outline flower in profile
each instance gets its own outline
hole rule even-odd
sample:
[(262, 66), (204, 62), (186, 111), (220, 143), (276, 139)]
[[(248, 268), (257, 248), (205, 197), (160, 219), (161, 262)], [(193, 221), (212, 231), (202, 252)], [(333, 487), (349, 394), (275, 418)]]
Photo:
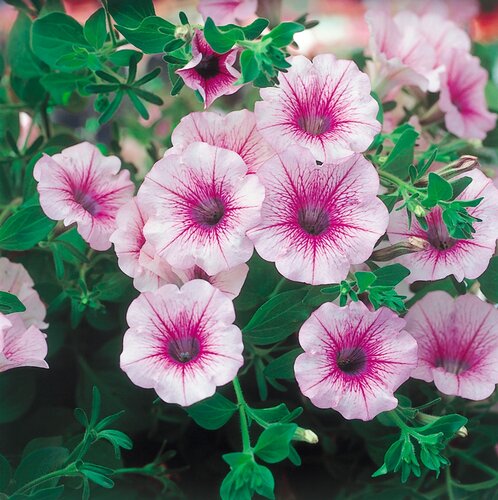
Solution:
[(395, 243), (406, 240), (410, 237), (416, 237), (428, 241), (429, 246), (424, 250), (399, 257), (397, 261), (410, 269), (411, 273), (406, 280), (410, 282), (421, 280), (429, 280), (434, 281), (453, 274), (457, 280), (461, 281), (465, 278), (474, 279), (481, 275), (487, 267), (490, 259), (494, 253), (498, 231), (498, 191), (490, 179), (477, 169), (463, 174), (472, 178), (472, 182), (456, 199), (461, 200), (474, 200), (482, 197), (483, 199), (477, 207), (467, 207), (468, 214), (482, 220), (473, 224), (475, 231), (472, 239), (455, 239), (450, 236), (442, 217), (442, 213), (440, 207), (436, 207), (425, 217), (429, 228), (425, 231), (414, 217), (409, 225), (407, 214), (405, 210), (393, 210), (390, 215), (390, 221), (387, 231), (390, 242)]
[(418, 342), (418, 365), (411, 376), (428, 382), (434, 382), (438, 390), (445, 394), (458, 396), (473, 400), (483, 400), (493, 393), (498, 382), (498, 311), (492, 305), (482, 301), (474, 295), (466, 294), (455, 299), (445, 292), (436, 291), (428, 294), (411, 307), (406, 317), (407, 329)]
[(484, 92), (488, 77), (487, 71), (481, 66), (478, 58), (460, 50), (453, 49), (448, 51), (442, 56), (446, 70), (441, 76), (441, 90), (439, 102), (439, 107), (445, 114), (445, 123), (448, 130), (457, 136), (468, 139), (484, 139), (489, 131), (495, 127), (497, 115), (488, 111)]
[(41, 207), (48, 217), (55, 220), (63, 220), (66, 227), (76, 222), (78, 231), (94, 250), (107, 250), (111, 245), (109, 238), (115, 227), (116, 212), (133, 196), (134, 186), (129, 177), (129, 172), (125, 170), (120, 172), (120, 159), (114, 156), (106, 157), (94, 146), (86, 142), (65, 149), (60, 153), (52, 156), (44, 155), (35, 165), (34, 176), (37, 181)]
[(369, 78), (359, 70), (354, 62), (336, 59), (332, 54), (317, 55), (312, 61), (303, 56), (298, 56), (290, 58), (291, 66), (288, 72), (279, 74), (279, 87), (261, 89), (260, 93), (263, 100), (254, 104), (258, 130), (277, 151), (284, 151), (289, 145), (296, 144), (309, 148), (318, 161), (331, 161), (344, 158), (366, 150), (381, 127), (377, 120), (378, 104), (370, 95), (371, 89)]
[(241, 330), (234, 325), (235, 315), (233, 304), (228, 297), (204, 280), (194, 280), (187, 283), (180, 289), (174, 285), (166, 285), (154, 292), (145, 292), (132, 302), (127, 313), (127, 320), (129, 327), (124, 336), (124, 342), (120, 365), (135, 385), (145, 388), (154, 388), (160, 398), (167, 402), (187, 406), (213, 395), (217, 387), (232, 381), (243, 362), (243, 347)]
[(247, 166), (237, 153), (200, 142), (188, 146), (180, 155), (172, 154), (158, 161), (147, 176), (141, 188), (141, 198), (151, 215), (144, 229), (145, 236), (154, 247), (159, 257), (164, 258), (173, 268), (188, 269), (196, 265), (211, 276), (248, 261), (253, 252), (253, 244), (245, 233), (259, 222), (264, 189), (256, 175), (247, 173)]
[(397, 400), (392, 393), (408, 378), (416, 365), (417, 343), (404, 329), (406, 322), (389, 309), (383, 307), (376, 311), (369, 311), (362, 302), (353, 302), (343, 308), (331, 303), (327, 303), (318, 308), (303, 325), (299, 333), (299, 341), (305, 352), (298, 356), (295, 363), (295, 375), (301, 391), (318, 408), (333, 408), (348, 419), (370, 420), (382, 412), (394, 409), (397, 405)]
[(241, 74), (233, 67), (236, 60), (238, 49), (233, 49), (224, 54), (218, 54), (210, 47), (201, 31), (196, 30), (192, 42), (192, 59), (182, 68), (176, 71), (182, 78), (187, 86), (199, 92), (204, 101), (205, 108), (207, 108), (219, 97), (223, 95), (229, 95), (239, 90), (240, 86), (234, 84)]
[(44, 368), (48, 368), (48, 365), (44, 359), (48, 352), (46, 340), (46, 336), (39, 329), (32, 325), (27, 328), (24, 322), (19, 314), (11, 314), (7, 316), (0, 313), (0, 372), (19, 367), (26, 366)]
[(255, 173), (262, 164), (274, 154), (273, 150), (269, 144), (261, 135), (256, 128), (255, 114), (247, 110), (241, 110), (229, 113), (223, 116), (214, 112), (194, 112), (184, 117), (174, 130), (171, 139), (174, 147), (167, 151), (167, 155), (182, 151), (190, 144), (194, 142), (203, 142), (233, 151), (239, 154), (248, 167), (248, 173)]
[(223, 25), (247, 20), (255, 15), (258, 4), (257, 0), (200, 0), (198, 7), (198, 9), (204, 19), (211, 17), (217, 25)]
[(35, 289), (33, 280), (23, 265), (18, 263), (13, 263), (4, 257), (0, 257), (0, 291), (7, 292), (13, 294), (22, 302), (26, 310), (15, 315), (19, 315), (27, 327), (32, 326), (42, 329), (49, 327), (44, 321), (46, 314), (46, 308)]
[(264, 185), (266, 194), (263, 205), (261, 223), (248, 233), (261, 257), (275, 263), (280, 273), (288, 279), (313, 284), (337, 283), (346, 278), (351, 264), (362, 264), (371, 254), (376, 241), (383, 235), (388, 223), (388, 212), (383, 203), (376, 197), (379, 181), (376, 170), (362, 155), (356, 155), (341, 163), (317, 165), (310, 151), (299, 146), (293, 146), (268, 161), (259, 169), (258, 176)]

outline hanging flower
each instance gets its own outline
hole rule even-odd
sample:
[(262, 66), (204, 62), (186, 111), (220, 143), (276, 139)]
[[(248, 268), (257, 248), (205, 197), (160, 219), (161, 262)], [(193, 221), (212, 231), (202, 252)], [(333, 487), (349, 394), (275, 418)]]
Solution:
[(390, 220), (387, 232), (390, 242), (394, 244), (405, 240), (410, 237), (417, 237), (427, 241), (430, 245), (424, 250), (399, 257), (397, 260), (411, 271), (406, 281), (429, 280), (434, 281), (453, 274), (457, 280), (461, 281), (465, 278), (474, 279), (481, 275), (487, 267), (490, 259), (494, 253), (498, 231), (498, 191), (490, 179), (477, 169), (463, 174), (473, 179), (470, 185), (458, 196), (457, 200), (471, 200), (483, 197), (481, 203), (476, 207), (470, 207), (466, 210), (472, 216), (482, 220), (473, 224), (475, 231), (472, 239), (455, 239), (450, 236), (442, 217), (441, 208), (435, 207), (427, 216), (428, 231), (423, 229), (414, 217), (409, 228), (406, 210), (393, 210), (390, 215)]
[(185, 116), (174, 130), (171, 139), (174, 147), (167, 151), (167, 155), (183, 151), (188, 145), (194, 142), (203, 142), (233, 151), (239, 154), (248, 167), (248, 173), (255, 173), (262, 164), (274, 154), (271, 147), (256, 129), (255, 114), (247, 110), (241, 110), (229, 113), (223, 116), (213, 112), (195, 112)]
[(66, 227), (76, 222), (78, 231), (94, 250), (107, 250), (111, 245), (109, 238), (115, 228), (116, 213), (133, 195), (134, 187), (126, 170), (120, 172), (120, 159), (114, 156), (104, 157), (96, 147), (86, 142), (65, 149), (60, 153), (52, 156), (44, 155), (35, 165), (34, 176), (37, 181), (41, 207), (49, 218), (56, 220), (63, 220)]
[(145, 292), (132, 302), (127, 313), (129, 327), (124, 336), (123, 351), (121, 355), (121, 367), (136, 385), (146, 388), (154, 388), (160, 398), (167, 402), (187, 406), (213, 395), (217, 387), (232, 381), (243, 363), (243, 347), (241, 330), (234, 325), (235, 314), (232, 302), (228, 297), (204, 280), (196, 280), (186, 283), (180, 290), (174, 285), (166, 285), (155, 292)]
[(219, 96), (232, 94), (239, 90), (240, 86), (234, 84), (241, 75), (233, 66), (236, 60), (238, 49), (233, 49), (224, 54), (219, 54), (213, 51), (206, 41), (201, 31), (196, 30), (192, 42), (192, 58), (190, 62), (182, 68), (176, 71), (182, 78), (187, 86), (194, 90), (198, 90), (204, 101), (204, 107), (208, 108)]
[(449, 50), (442, 56), (446, 69), (445, 73), (441, 77), (441, 90), (439, 104), (440, 109), (445, 113), (445, 123), (448, 130), (457, 136), (468, 139), (484, 139), (489, 131), (496, 126), (496, 114), (488, 111), (484, 92), (488, 77), (487, 71), (481, 67), (478, 58), (460, 50)]
[(482, 400), (492, 395), (498, 382), (498, 310), (475, 296), (467, 294), (454, 299), (448, 293), (437, 291), (428, 294), (414, 305), (409, 311), (406, 317), (408, 331), (414, 336), (418, 343), (418, 365), (411, 376), (428, 382), (434, 382), (438, 390), (445, 394), (458, 396), (474, 400)]
[(266, 194), (263, 206), (261, 223), (248, 233), (261, 257), (275, 263), (280, 273), (288, 279), (313, 284), (337, 283), (346, 278), (351, 264), (362, 264), (371, 254), (376, 241), (384, 234), (388, 221), (388, 213), (384, 205), (376, 196), (379, 186), (378, 175), (372, 165), (359, 154), (341, 163), (317, 165), (311, 153), (306, 149), (299, 146), (293, 146), (266, 162), (257, 172), (265, 188)]
[(417, 343), (404, 329), (405, 321), (385, 307), (371, 312), (362, 302), (354, 302), (343, 308), (331, 303), (326, 303), (316, 310), (303, 325), (299, 333), (299, 341), (305, 352), (297, 357), (295, 364), (295, 375), (301, 391), (319, 408), (333, 408), (348, 419), (370, 420), (381, 412), (394, 409), (397, 405), (397, 400), (392, 393), (408, 379), (416, 364)]
[(33, 280), (23, 265), (18, 263), (13, 263), (4, 257), (0, 257), (0, 291), (7, 292), (14, 295), (22, 302), (26, 309), (24, 312), (17, 313), (28, 327), (33, 325), (41, 329), (47, 328), (48, 324), (44, 322), (46, 314), (46, 308), (35, 289)]
[(258, 4), (257, 0), (200, 0), (198, 7), (198, 9), (204, 19), (211, 17), (217, 25), (224, 25), (249, 19), (255, 15)]
[(7, 316), (0, 313), (0, 372), (19, 367), (26, 366), (44, 368), (48, 368), (48, 365), (44, 359), (48, 352), (46, 340), (46, 336), (37, 328), (34, 326), (27, 327), (19, 314), (11, 314)]
[(370, 95), (371, 89), (370, 82), (366, 74), (362, 73), (352, 61), (338, 60), (331, 54), (317, 55), (312, 62), (303, 56), (292, 57), (290, 61), (292, 65), (287, 73), (279, 73), (279, 87), (260, 89), (262, 100), (254, 104), (258, 128), (261, 133), (276, 150), (283, 151), (290, 145), (297, 144), (309, 148), (318, 161), (331, 161), (344, 158), (366, 150), (381, 127), (377, 120), (378, 104)]
[(258, 224), (260, 217), (261, 204), (264, 197), (264, 188), (254, 174), (247, 175), (247, 166), (237, 153), (203, 143), (193, 143), (180, 155), (171, 155), (158, 161), (147, 176), (141, 189), (141, 198), (152, 216), (144, 227), (145, 235), (160, 256), (175, 268), (188, 269), (196, 265), (211, 276), (248, 261), (253, 252), (253, 244), (246, 235), (246, 231)]

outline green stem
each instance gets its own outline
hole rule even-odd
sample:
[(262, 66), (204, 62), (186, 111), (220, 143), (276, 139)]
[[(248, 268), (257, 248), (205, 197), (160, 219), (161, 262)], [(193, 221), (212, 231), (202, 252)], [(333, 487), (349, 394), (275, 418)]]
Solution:
[(466, 453), (462, 451), (458, 450), (452, 448), (451, 451), (454, 456), (456, 456), (465, 462), (487, 473), (493, 477), (498, 478), (498, 471), (488, 466), (477, 459)]
[(17, 495), (23, 494), (29, 492), (33, 488), (47, 481), (55, 478), (73, 476), (80, 475), (80, 474), (76, 467), (76, 464), (73, 462), (63, 469), (51, 472), (38, 478), (31, 481), (20, 488), (12, 494), (13, 497)]
[(13, 208), (17, 207), (22, 201), (22, 199), (20, 198), (15, 198), (10, 204), (6, 205), (4, 209), (0, 212), (0, 225), (9, 217), (11, 213)]
[(452, 479), (450, 469), (448, 466), (445, 470), (446, 488), (449, 500), (455, 500), (455, 496), (453, 490), (452, 483)]
[(117, 47), (117, 41), (115, 35), (111, 17), (108, 9), (107, 0), (103, 0), (102, 2), (106, 15), (107, 22), (110, 34), (113, 47)]
[(243, 452), (251, 452), (250, 438), (247, 418), (246, 411), (246, 404), (238, 378), (237, 377), (233, 380), (233, 384), (235, 391), (239, 411), (240, 419), (241, 434), (242, 436)]
[(392, 174), (383, 170), (379, 169), (378, 172), (380, 178), (386, 180), (391, 183), (407, 191), (414, 193), (419, 193), (420, 190)]

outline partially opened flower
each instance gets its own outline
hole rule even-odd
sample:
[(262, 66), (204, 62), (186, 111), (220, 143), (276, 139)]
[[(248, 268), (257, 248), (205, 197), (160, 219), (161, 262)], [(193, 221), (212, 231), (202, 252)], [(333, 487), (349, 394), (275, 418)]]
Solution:
[(367, 149), (375, 136), (380, 130), (380, 124), (376, 119), (379, 104), (370, 96), (371, 88), (369, 78), (359, 70), (354, 62), (336, 59), (332, 54), (317, 55), (312, 61), (303, 56), (292, 57), (290, 61), (292, 65), (287, 73), (279, 73), (279, 85), (274, 88), (265, 88), (260, 91), (263, 100), (254, 104), (258, 128), (267, 141), (278, 151), (282, 151), (292, 144), (296, 144), (309, 148), (318, 161), (331, 161), (344, 158)]
[(384, 234), (388, 221), (388, 212), (384, 205), (376, 196), (379, 185), (378, 175), (373, 166), (359, 154), (341, 163), (328, 163), (318, 166), (310, 152), (299, 146), (292, 146), (264, 164), (258, 172), (266, 193), (263, 205), (261, 223), (249, 233), (258, 253), (265, 259), (276, 263), (277, 268), (282, 275), (292, 280), (313, 284), (337, 283), (346, 278), (351, 264), (360, 264), (369, 257), (377, 240)]
[(49, 327), (44, 321), (46, 314), (46, 308), (35, 289), (34, 288), (34, 282), (23, 265), (18, 263), (13, 263), (4, 257), (0, 257), (0, 291), (8, 292), (16, 296), (25, 306), (26, 310), (18, 314), (22, 319), (27, 327), (33, 325), (41, 329)]
[(228, 297), (204, 280), (195, 280), (187, 283), (180, 289), (174, 285), (166, 285), (155, 292), (145, 292), (132, 302), (127, 313), (127, 320), (129, 327), (124, 336), (123, 351), (121, 355), (121, 367), (136, 385), (146, 388), (154, 388), (160, 398), (167, 402), (187, 406), (213, 395), (217, 387), (232, 381), (243, 363), (243, 347), (241, 330), (234, 325), (235, 314), (232, 302)]
[(192, 59), (182, 68), (176, 71), (182, 78), (187, 86), (198, 91), (204, 100), (205, 108), (207, 108), (213, 103), (215, 99), (223, 95), (229, 95), (239, 90), (240, 85), (234, 85), (241, 74), (233, 67), (236, 60), (238, 49), (233, 49), (224, 54), (219, 54), (212, 50), (206, 41), (201, 31), (197, 30), (192, 40)]
[(407, 280), (411, 282), (419, 280), (437, 280), (453, 274), (457, 280), (461, 281), (465, 278), (474, 279), (481, 275), (487, 267), (490, 259), (494, 253), (498, 231), (498, 191), (490, 179), (477, 169), (463, 174), (473, 179), (471, 184), (458, 196), (457, 200), (472, 200), (483, 197), (481, 203), (476, 207), (470, 207), (466, 210), (472, 216), (482, 220), (473, 224), (475, 231), (472, 239), (455, 239), (451, 237), (443, 220), (441, 209), (437, 206), (426, 216), (428, 231), (423, 229), (414, 217), (409, 228), (408, 217), (405, 210), (393, 210), (390, 215), (390, 220), (387, 232), (391, 243), (397, 243), (413, 236), (426, 240), (430, 244), (427, 249), (400, 257), (396, 260), (412, 271)]
[(258, 224), (260, 218), (261, 204), (264, 197), (264, 189), (255, 174), (247, 174), (247, 167), (239, 155), (231, 151), (202, 143), (193, 143), (181, 154), (170, 155), (158, 161), (147, 176), (141, 188), (141, 197), (151, 215), (144, 229), (147, 240), (151, 242), (160, 257), (165, 258), (174, 268), (187, 269), (197, 265), (210, 275), (229, 269), (249, 260), (253, 252), (253, 244), (246, 235), (246, 231)]
[(445, 292), (437, 291), (428, 294), (411, 308), (406, 317), (407, 329), (416, 339), (419, 345), (418, 356), (418, 365), (411, 376), (429, 382), (434, 382), (438, 390), (447, 395), (454, 395), (473, 400), (483, 400), (493, 393), (498, 382), (498, 310), (489, 304), (470, 294), (464, 295), (455, 299)]
[(115, 228), (115, 219), (117, 212), (133, 195), (134, 187), (126, 170), (120, 172), (120, 159), (114, 156), (106, 157), (94, 146), (86, 142), (65, 149), (60, 153), (52, 156), (44, 155), (35, 165), (34, 176), (37, 181), (41, 207), (47, 216), (55, 220), (63, 220), (66, 227), (76, 222), (78, 231), (94, 250), (107, 250), (111, 245), (109, 238)]
[(459, 137), (470, 139), (484, 139), (489, 131), (495, 127), (497, 115), (488, 111), (484, 92), (488, 77), (487, 71), (481, 66), (478, 58), (460, 50), (453, 49), (446, 52), (442, 57), (446, 70), (441, 77), (441, 90), (439, 104), (440, 109), (445, 113), (445, 123), (448, 130)]
[(295, 364), (295, 375), (301, 391), (318, 408), (333, 408), (348, 419), (370, 420), (382, 412), (394, 409), (398, 405), (393, 393), (404, 382), (408, 379), (416, 365), (417, 343), (404, 329), (406, 322), (389, 309), (384, 308), (371, 312), (362, 302), (353, 302), (343, 308), (331, 303), (323, 304), (303, 325), (299, 333), (299, 341), (305, 352), (297, 357)]
[(37, 328), (34, 326), (27, 327), (19, 314), (11, 314), (7, 316), (0, 313), (0, 372), (15, 368), (26, 366), (44, 368), (48, 368), (48, 365), (44, 359), (48, 352), (46, 340), (46, 336)]
[(233, 23), (237, 21), (243, 21), (249, 19), (255, 15), (258, 4), (257, 0), (200, 0), (198, 8), (204, 19), (211, 17), (217, 25), (223, 25)]
[(255, 114), (247, 110), (241, 110), (229, 113), (224, 116), (214, 112), (194, 112), (184, 117), (173, 132), (171, 140), (174, 147), (167, 151), (166, 155), (182, 151), (190, 144), (194, 142), (205, 142), (212, 145), (231, 150), (239, 154), (248, 167), (248, 173), (255, 173), (262, 164), (274, 154), (273, 150), (268, 142), (261, 136), (256, 127)]

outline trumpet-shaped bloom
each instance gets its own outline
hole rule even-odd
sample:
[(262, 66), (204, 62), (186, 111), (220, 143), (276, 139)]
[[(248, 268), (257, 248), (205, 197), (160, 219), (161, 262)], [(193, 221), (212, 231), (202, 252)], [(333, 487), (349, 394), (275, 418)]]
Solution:
[(344, 158), (367, 149), (375, 136), (380, 130), (380, 124), (376, 119), (379, 104), (370, 96), (371, 88), (369, 78), (359, 70), (354, 62), (336, 59), (332, 54), (317, 55), (312, 61), (303, 56), (292, 57), (290, 61), (292, 65), (287, 73), (279, 73), (279, 87), (260, 89), (262, 100), (254, 104), (258, 128), (267, 141), (278, 151), (284, 151), (289, 145), (296, 144), (309, 148), (318, 161), (331, 161)]
[(217, 25), (223, 25), (237, 22), (249, 19), (255, 15), (257, 7), (257, 0), (200, 0), (198, 8), (204, 19), (211, 17)]
[(0, 313), (0, 372), (19, 367), (26, 366), (44, 368), (48, 368), (48, 365), (44, 359), (47, 354), (47, 348), (46, 337), (39, 329), (34, 326), (27, 327), (19, 314), (13, 314), (6, 316)]
[(238, 49), (233, 49), (224, 54), (218, 54), (210, 47), (201, 31), (197, 30), (194, 35), (192, 42), (192, 59), (182, 68), (176, 71), (182, 78), (187, 86), (198, 91), (204, 100), (205, 108), (207, 108), (213, 103), (215, 99), (223, 95), (229, 95), (239, 90), (240, 85), (234, 85), (241, 74), (233, 67), (236, 60)]
[(224, 116), (214, 112), (194, 112), (184, 117), (172, 133), (172, 140), (173, 148), (167, 151), (167, 155), (182, 151), (190, 144), (194, 142), (203, 142), (233, 151), (239, 154), (248, 167), (248, 173), (255, 173), (262, 164), (274, 154), (273, 150), (257, 130), (255, 117), (254, 113), (247, 110), (242, 110), (229, 113)]
[(417, 343), (404, 329), (406, 322), (389, 309), (384, 308), (371, 312), (362, 302), (354, 302), (343, 308), (331, 303), (323, 304), (303, 325), (299, 333), (299, 341), (305, 352), (296, 358), (295, 367), (296, 379), (303, 394), (309, 398), (316, 407), (323, 408), (333, 408), (348, 419), (370, 420), (381, 412), (394, 409), (397, 405), (397, 400), (392, 393), (408, 378), (416, 365)]
[(390, 215), (390, 220), (387, 232), (391, 243), (397, 243), (406, 239), (410, 236), (416, 236), (429, 242), (428, 249), (402, 256), (396, 260), (411, 270), (411, 274), (406, 279), (411, 282), (419, 280), (437, 280), (453, 274), (457, 280), (461, 281), (465, 278), (474, 279), (481, 275), (487, 267), (490, 259), (494, 253), (496, 241), (498, 234), (498, 191), (490, 179), (477, 169), (464, 174), (474, 180), (457, 198), (461, 200), (471, 200), (483, 197), (481, 203), (476, 207), (467, 208), (469, 214), (483, 221), (472, 224), (475, 230), (472, 239), (457, 240), (450, 236), (442, 218), (441, 208), (437, 207), (432, 210), (426, 218), (428, 226), (428, 231), (423, 230), (417, 220), (413, 219), (409, 228), (407, 215), (405, 210), (393, 210)]
[(0, 257), (0, 291), (8, 292), (16, 296), (22, 302), (26, 309), (25, 311), (16, 314), (20, 316), (27, 327), (34, 325), (38, 328), (43, 329), (49, 327), (44, 321), (46, 314), (46, 308), (35, 289), (34, 288), (34, 282), (23, 265), (18, 263), (13, 263), (4, 257)]
[(263, 206), (261, 223), (248, 233), (258, 252), (264, 259), (274, 262), (280, 273), (289, 279), (314, 284), (337, 283), (346, 278), (351, 264), (360, 264), (369, 257), (377, 240), (384, 234), (388, 221), (388, 212), (384, 205), (376, 196), (379, 185), (378, 175), (373, 166), (360, 155), (336, 164), (328, 163), (318, 166), (310, 152), (299, 146), (293, 146), (266, 162), (257, 173), (265, 187), (266, 194)]
[(75, 223), (80, 234), (94, 250), (107, 250), (111, 245), (109, 238), (115, 228), (115, 219), (117, 212), (133, 195), (134, 187), (126, 170), (120, 172), (120, 159), (114, 156), (104, 157), (96, 147), (86, 142), (65, 149), (60, 153), (52, 156), (44, 155), (35, 165), (34, 176), (37, 181), (41, 207), (49, 218), (56, 220), (63, 220), (66, 226)]
[(408, 331), (414, 336), (418, 343), (418, 365), (411, 376), (429, 382), (434, 382), (438, 390), (447, 395), (454, 395), (473, 400), (483, 400), (493, 393), (498, 382), (498, 310), (475, 296), (467, 294), (454, 299), (445, 292), (437, 291), (428, 294), (410, 309), (406, 317)]
[(470, 139), (484, 139), (489, 131), (495, 127), (496, 121), (496, 114), (488, 112), (484, 90), (488, 79), (487, 71), (481, 67), (478, 58), (460, 50), (448, 50), (442, 57), (447, 71), (441, 76), (441, 90), (439, 104), (440, 109), (445, 113), (445, 123), (448, 130), (459, 137)]
[(260, 218), (261, 204), (264, 197), (264, 189), (255, 174), (247, 175), (247, 167), (239, 155), (231, 151), (202, 143), (194, 143), (186, 148), (182, 155), (172, 154), (158, 161), (147, 176), (141, 188), (142, 199), (151, 215), (144, 229), (145, 235), (162, 258), (175, 268), (188, 269), (196, 265), (203, 269), (210, 276), (248, 261), (253, 252), (253, 244), (246, 235), (246, 231), (258, 224)]
[(129, 327), (124, 336), (123, 351), (121, 355), (121, 367), (136, 385), (146, 388), (154, 388), (160, 398), (167, 402), (187, 406), (213, 395), (217, 387), (232, 381), (243, 362), (243, 345), (241, 330), (232, 324), (235, 319), (233, 304), (228, 297), (204, 280), (192, 280), (179, 289), (174, 285), (166, 285), (154, 292), (145, 292), (132, 302), (127, 313), (127, 320)]

